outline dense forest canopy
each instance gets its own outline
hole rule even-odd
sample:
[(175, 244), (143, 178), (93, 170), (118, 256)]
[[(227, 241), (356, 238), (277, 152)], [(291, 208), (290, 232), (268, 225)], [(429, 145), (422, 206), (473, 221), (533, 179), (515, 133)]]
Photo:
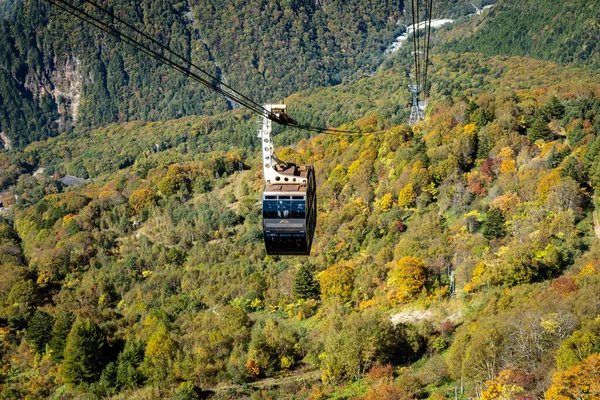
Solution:
[[(30, 12), (47, 9), (44, 2), (14, 2), (13, 17), (0, 21), (7, 34), (0, 42), (15, 57), (4, 56), (2, 72), (31, 97), (15, 95), (0, 123), (27, 124), (29, 137), (0, 153), (0, 399), (45, 398), (177, 399), (230, 398), (368, 399), (521, 398), (573, 399), (597, 397), (600, 354), (600, 87), (596, 65), (587, 61), (565, 64), (506, 54), (489, 56), (478, 52), (447, 52), (446, 43), (477, 24), (493, 24), (510, 1), (502, 1), (491, 11), (460, 20), (435, 36), (427, 119), (409, 128), (405, 123), (409, 109), (410, 45), (386, 60), (371, 77), (361, 75), (377, 65), (361, 41), (384, 45), (373, 31), (388, 35), (387, 20), (368, 21), (375, 16), (353, 15), (337, 1), (232, 2), (233, 9), (206, 2), (214, 20), (192, 7), (192, 22), (186, 3), (121, 5), (152, 30), (199, 60), (218, 60), (225, 74), (233, 66), (214, 55), (223, 51), (233, 60), (260, 48), (283, 49), (252, 28), (273, 29), (283, 36), (292, 28), (309, 36), (293, 45), (309, 47), (297, 66), (280, 51), (281, 70), (266, 58), (262, 64), (294, 117), (304, 122), (378, 134), (360, 135), (316, 135), (289, 128), (277, 128), (277, 156), (287, 161), (315, 165), (318, 191), (318, 223), (311, 257), (267, 257), (261, 231), (262, 170), (254, 115), (244, 109), (227, 110), (227, 103), (133, 53), (85, 29), (61, 36), (59, 28), (81, 26), (64, 16)], [(77, 53), (82, 70), (70, 59), (73, 76), (84, 76), (76, 123), (60, 110), (74, 106), (68, 101), (53, 106), (51, 97), (72, 87), (50, 85), (47, 96), (34, 95), (36, 83), (57, 84), (47, 63), (59, 64), (54, 55)], [(311, 64), (321, 73), (321, 88), (299, 79), (294, 88), (282, 89), (290, 67), (308, 71)], [(323, 12), (367, 24), (362, 36), (327, 16)], [(246, 14), (277, 16), (276, 23), (247, 25)], [(351, 3), (361, 15), (369, 4), (380, 17), (390, 3)], [(470, 13), (467, 2), (444, 2), (447, 13)], [(328, 48), (333, 60), (309, 58), (306, 54)], [(29, 77), (38, 55), (41, 59), (38, 82)], [(22, 61), (23, 50), (34, 44), (41, 51)], [(228, 24), (203, 31), (199, 27), (220, 19)], [(185, 97), (203, 99), (196, 104), (177, 104)], [(549, 17), (542, 11), (531, 13), (531, 21)], [(231, 80), (252, 76), (241, 68)], [(32, 134), (46, 125), (47, 139)], [(232, 36), (248, 42), (237, 50)]]
[(463, 26), (459, 29), (461, 34), (445, 46), (446, 50), (479, 52), (489, 55), (511, 55), (526, 56), (563, 63), (575, 63), (591, 65), (598, 69), (600, 65), (600, 45), (598, 39), (600, 32), (597, 22), (600, 18), (600, 1), (596, 0), (555, 1), (551, 0), (526, 0), (522, 1), (500, 1), (490, 12), (490, 16), (481, 21), (474, 21), (472, 25)]
[[(9, 398), (67, 393), (103, 397), (121, 392), (140, 397), (185, 396), (208, 389), (218, 398), (267, 395), (282, 397), (300, 391), (305, 399), (320, 395), (372, 398), (379, 389), (405, 398), (452, 395), (462, 379), (464, 395), (515, 390), (535, 396), (572, 387), (563, 375), (577, 370), (584, 381), (598, 341), (598, 241), (593, 230), (599, 180), (600, 88), (590, 72), (523, 58), (484, 58), (477, 54), (450, 54), (434, 58), (433, 80), (446, 90), (432, 104), (429, 119), (411, 129), (378, 112), (398, 102), (391, 93), (404, 78), (394, 68), (343, 88), (317, 89), (289, 98), (301, 109), (308, 104), (326, 104), (335, 93), (349, 93), (367, 114), (344, 127), (388, 130), (385, 134), (360, 137), (317, 136), (278, 151), (285, 160), (315, 164), (319, 191), (319, 218), (313, 254), (309, 259), (266, 257), (259, 230), (261, 170), (257, 154), (241, 144), (254, 136), (253, 121), (242, 111), (204, 118), (188, 118), (167, 122), (114, 124), (79, 135), (61, 136), (7, 155), (9, 166), (23, 169), (2, 181), (19, 196), (13, 217), (2, 224), (2, 257), (3, 389)], [(429, 307), (432, 316), (392, 325), (389, 313)], [(81, 186), (64, 187), (53, 176), (68, 173), (94, 178)], [(263, 378), (289, 376), (280, 388), (260, 386)], [(19, 372), (33, 368), (48, 371), (29, 382)], [(34, 176), (27, 172), (40, 165), (47, 171)], [(367, 101), (375, 92), (379, 101), (375, 107)]]
[[(333, 85), (372, 74), (384, 59), (383, 51), (405, 27), (401, 23), (410, 23), (403, 0), (375, 1), (266, 1), (262, 0), (218, 2), (207, 0), (185, 2), (123, 1), (115, 2), (111, 0), (102, 4), (110, 10), (210, 73), (260, 103), (272, 102), (303, 89)], [(227, 110), (232, 105), (195, 83), (106, 34), (89, 26), (42, 0), (19, 0), (0, 4), (0, 63), (3, 67), (0, 76), (0, 131), (5, 133), (9, 146), (18, 147), (55, 135), (76, 125), (88, 127), (119, 121), (142, 120), (148, 121), (167, 120), (184, 116), (213, 114)], [(434, 9), (435, 15), (464, 15), (475, 10), (470, 2), (462, 0), (442, 4)], [(92, 16), (105, 18), (94, 7), (86, 7)], [(124, 33), (140, 38), (126, 27)], [(476, 1), (480, 6), (492, 1)]]
[[(332, 84), (372, 69), (382, 57), (382, 51), (400, 29), (396, 22), (401, 18), (402, 2), (345, 2), (343, 7), (335, 2), (326, 2), (306, 7), (299, 3), (252, 1), (229, 2), (225, 5), (209, 1), (168, 3), (146, 1), (120, 2), (105, 4), (113, 11), (215, 76), (227, 81), (240, 91), (260, 102), (271, 101), (305, 88)], [(4, 131), (14, 148), (51, 136), (77, 122), (80, 126), (95, 126), (118, 121), (139, 120), (154, 121), (226, 111), (228, 103), (182, 76), (104, 33), (92, 28), (41, 0), (16, 2), (12, 17), (0, 21), (0, 40), (2, 72), (0, 79), (0, 131)], [(88, 12), (98, 17), (97, 10), (89, 8)]]

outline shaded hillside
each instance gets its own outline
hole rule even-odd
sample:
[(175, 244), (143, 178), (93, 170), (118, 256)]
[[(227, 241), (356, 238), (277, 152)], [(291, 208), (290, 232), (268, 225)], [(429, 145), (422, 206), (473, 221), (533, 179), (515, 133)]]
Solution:
[(4, 18), (10, 15), (14, 2), (14, 0), (1, 0), (0, 3), (0, 18)]
[[(64, 174), (82, 167), (95, 181), (64, 189), (53, 176), (25, 174), (6, 186), (20, 197), (12, 216), (0, 224), (1, 283), (0, 290), (0, 389), (6, 398), (62, 396), (165, 398), (198, 398), (202, 390), (223, 386), (232, 390), (215, 391), (214, 397), (375, 398), (381, 392), (401, 398), (452, 397), (462, 381), (466, 396), (515, 390), (528, 396), (550, 396), (573, 385), (562, 375), (576, 372), (585, 383), (597, 358), (600, 269), (593, 219), (600, 182), (600, 88), (592, 72), (529, 59), (454, 54), (434, 57), (432, 75), (438, 87), (427, 120), (412, 128), (394, 123), (398, 86), (403, 85), (404, 71), (394, 70), (341, 87), (310, 90), (289, 98), (300, 114), (319, 104), (355, 129), (385, 128), (383, 134), (347, 137), (320, 135), (277, 150), (281, 159), (315, 164), (319, 194), (319, 216), (312, 257), (266, 257), (260, 231), (260, 194), (263, 185), (258, 153), (249, 151), (255, 133), (244, 112), (158, 123), (115, 124), (83, 134), (58, 137), (10, 154), (8, 166), (31, 171), (40, 165)], [(320, 369), (322, 385), (293, 380), (278, 388), (244, 387), (243, 383), (293, 374), (300, 368)], [(430, 321), (392, 325), (389, 317), (394, 309), (432, 309)], [(348, 98), (336, 111), (335, 97)]]
[[(384, 59), (383, 51), (404, 28), (400, 23), (408, 20), (403, 0), (375, 1), (324, 1), (310, 2), (288, 1), (229, 1), (224, 3), (207, 0), (172, 3), (146, 1), (141, 2), (123, 1), (102, 3), (110, 10), (194, 62), (213, 75), (225, 80), (238, 90), (259, 102), (272, 102), (303, 89), (352, 81), (373, 73)], [(0, 22), (0, 117), (0, 131), (6, 134), (0, 145), (17, 147), (58, 134), (77, 124), (88, 127), (133, 120), (153, 121), (223, 112), (230, 106), (226, 101), (125, 45), (40, 0), (2, 2), (6, 15)], [(441, 4), (434, 9), (435, 16), (467, 15), (475, 10), (470, 1), (457, 0)], [(103, 16), (88, 4), (84, 9), (96, 17)], [(473, 3), (479, 6), (494, 2), (486, 0)]]
[(483, 19), (456, 29), (460, 32), (457, 38), (446, 45), (444, 49), (460, 52), (466, 51), (483, 53), (489, 55), (511, 55), (526, 56), (563, 63), (575, 63), (591, 65), (597, 68), (600, 64), (600, 29), (597, 22), (600, 18), (600, 2), (596, 0), (592, 1), (581, 0), (571, 1), (534, 0), (516, 1), (502, 0)]
[[(0, 131), (5, 131), (13, 147), (18, 147), (70, 128), (75, 120), (83, 126), (92, 126), (120, 120), (139, 119), (154, 120), (207, 112), (225, 106), (204, 90), (190, 84), (188, 80), (148, 59), (139, 53), (51, 6), (43, 1), (33, 0), (25, 2), (17, 2), (13, 17), (0, 21), (3, 34), (0, 39), (2, 68), (0, 81), (1, 105)], [(180, 3), (176, 5), (142, 2), (120, 3), (118, 8), (136, 23), (143, 20), (147, 31), (189, 56), (193, 41), (199, 39), (193, 34), (190, 21), (184, 16), (188, 5)], [(198, 46), (197, 53), (201, 59), (208, 59), (207, 50)], [(203, 65), (214, 74), (214, 66), (205, 61)]]
[[(221, 112), (228, 108), (227, 102), (140, 53), (40, 0), (17, 2), (12, 17), (0, 21), (1, 72), (0, 77), (0, 131), (4, 131), (14, 148), (36, 140), (44, 139), (70, 127), (74, 121), (83, 126), (96, 126), (117, 121), (140, 120), (150, 121)], [(107, 4), (110, 9), (214, 75), (226, 79), (238, 90), (261, 102), (272, 101), (304, 88), (332, 84), (371, 69), (382, 56), (382, 52), (399, 28), (394, 21), (400, 17), (401, 1), (379, 2), (368, 5), (355, 1), (339, 6), (333, 1), (307, 7), (298, 4), (260, 1), (219, 3), (205, 2), (121, 2)], [(100, 16), (89, 4), (85, 9), (93, 15)]]

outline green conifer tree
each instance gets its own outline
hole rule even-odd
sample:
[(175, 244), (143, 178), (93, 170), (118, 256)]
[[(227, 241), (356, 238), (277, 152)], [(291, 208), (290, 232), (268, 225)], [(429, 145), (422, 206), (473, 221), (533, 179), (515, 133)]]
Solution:
[(79, 384), (85, 382), (90, 383), (98, 380), (106, 363), (107, 344), (106, 333), (93, 321), (81, 319), (77, 319), (74, 324), (67, 338), (66, 346), (64, 352), (64, 360), (62, 366), (62, 372), (64, 380), (69, 383)]
[(468, 123), (473, 122), (471, 119), (474, 113), (479, 107), (475, 102), (471, 100), (467, 105), (467, 107), (465, 111), (465, 115), (464, 120), (465, 120), (465, 124)]
[(488, 212), (482, 228), (482, 232), (485, 237), (490, 240), (496, 238), (500, 238), (506, 236), (506, 230), (504, 225), (505, 221), (504, 216), (502, 212), (499, 208), (491, 208)]
[(548, 121), (542, 113), (538, 113), (534, 118), (533, 122), (531, 126), (527, 132), (528, 137), (534, 142), (541, 139), (546, 140), (550, 139), (551, 133), (548, 127)]
[(549, 119), (554, 118), (563, 118), (565, 111), (565, 107), (563, 106), (555, 95), (553, 95), (548, 102), (544, 107), (544, 111)]
[(132, 389), (141, 385), (144, 381), (144, 377), (139, 368), (144, 358), (145, 345), (141, 342), (135, 341), (128, 341), (123, 350), (118, 357), (117, 377), (116, 378), (117, 384), (119, 388)]
[(586, 171), (582, 163), (574, 156), (569, 156), (565, 161), (561, 170), (561, 176), (565, 177), (569, 177), (581, 185), (585, 184), (587, 181)]
[(545, 164), (546, 168), (551, 169), (555, 168), (559, 165), (562, 160), (560, 156), (559, 152), (556, 151), (556, 146), (553, 146), (545, 161)]
[(581, 123), (577, 123), (573, 128), (567, 135), (568, 141), (571, 146), (576, 146), (582, 140), (585, 135)]
[(320, 287), (319, 283), (314, 276), (314, 266), (310, 264), (304, 264), (297, 270), (293, 284), (293, 293), (296, 298), (305, 300), (308, 299), (318, 299), (320, 295)]
[(49, 347), (51, 352), (51, 358), (56, 362), (62, 361), (67, 338), (73, 324), (75, 317), (69, 312), (65, 311), (61, 311), (57, 317), (52, 330), (52, 338), (49, 343)]
[(41, 310), (37, 310), (29, 322), (26, 336), (33, 350), (38, 354), (42, 355), (45, 351), (46, 344), (52, 339), (52, 328), (54, 320), (51, 315)]

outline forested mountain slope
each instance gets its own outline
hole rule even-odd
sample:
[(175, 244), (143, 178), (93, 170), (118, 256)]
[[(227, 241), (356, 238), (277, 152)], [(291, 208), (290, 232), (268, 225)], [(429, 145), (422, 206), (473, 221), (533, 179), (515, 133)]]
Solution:
[[(333, 84), (363, 71), (370, 70), (400, 27), (395, 22), (401, 18), (402, 1), (376, 2), (323, 2), (304, 7), (302, 2), (231, 1), (224, 4), (207, 1), (188, 2), (120, 1), (106, 4), (110, 9), (214, 75), (226, 79), (240, 91), (262, 102), (280, 98), (304, 88)], [(0, 21), (0, 62), (2, 66), (0, 80), (0, 127), (14, 148), (53, 135), (76, 120), (83, 126), (96, 126), (114, 121), (171, 119), (187, 115), (209, 114), (226, 110), (227, 102), (138, 52), (41, 0), (17, 2), (12, 17)], [(97, 10), (89, 6), (85, 10), (98, 17)]]
[(600, 28), (598, 24), (600, 17), (600, 1), (575, 0), (570, 1), (536, 0), (510, 1), (504, 0), (498, 2), (483, 20), (476, 20), (471, 24), (458, 27), (453, 40), (445, 46), (445, 50), (478, 52), (490, 55), (512, 55), (527, 56), (564, 63), (574, 63), (591, 65), (597, 68), (600, 64)]
[[(21, 171), (3, 179), (20, 198), (12, 216), (0, 228), (2, 277), (0, 290), (1, 390), (5, 398), (41, 397), (194, 398), (209, 394), (216, 398), (381, 398), (438, 398), (445, 397), (492, 396), (511, 393), (555, 399), (578, 384), (593, 381), (593, 368), (598, 359), (600, 258), (594, 224), (600, 166), (600, 87), (593, 72), (519, 57), (484, 57), (476, 53), (434, 56), (432, 76), (436, 94), (427, 120), (411, 129), (394, 121), (398, 116), (398, 88), (405, 84), (404, 67), (398, 66), (352, 84), (297, 93), (286, 100), (294, 116), (322, 104), (320, 122), (337, 112), (351, 129), (386, 129), (383, 134), (345, 137), (323, 134), (277, 150), (282, 159), (315, 164), (319, 191), (319, 221), (311, 258), (266, 257), (261, 239), (259, 202), (262, 180), (258, 153), (250, 150), (255, 133), (252, 118), (244, 111), (165, 122), (115, 124), (30, 145), (21, 152), (4, 153), (7, 167)], [(392, 312), (430, 307), (431, 320), (392, 326)], [(41, 165), (51, 174), (84, 171), (93, 181), (65, 188), (52, 175), (31, 172)], [(253, 389), (253, 382), (285, 376), (285, 384)], [(318, 370), (322, 380), (302, 379), (306, 370)], [(332, 99), (345, 98), (341, 108)]]
[[(387, 60), (372, 77), (359, 77), (377, 64), (375, 54), (398, 26), (385, 9), (393, 3), (314, 1), (192, 3), (192, 20), (186, 3), (119, 3), (118, 7), (174, 47), (215, 69), (217, 60), (233, 85), (260, 98), (263, 78), (286, 103), (291, 116), (307, 124), (378, 133), (361, 135), (313, 135), (301, 130), (277, 128), (277, 154), (284, 160), (315, 165), (318, 190), (318, 223), (311, 257), (270, 257), (265, 254), (261, 228), (262, 170), (254, 115), (243, 109), (227, 110), (227, 103), (69, 19), (48, 13), (44, 2), (17, 2), (14, 17), (2, 21), (2, 54), (2, 123), (14, 124), (7, 135), (27, 125), (26, 136), (10, 136), (17, 148), (0, 151), (0, 385), (0, 398), (111, 399), (288, 398), (311, 399), (542, 398), (562, 400), (597, 396), (600, 355), (600, 90), (597, 66), (589, 61), (559, 63), (518, 56), (444, 51), (444, 41), (479, 25), (471, 40), (507, 11), (508, 2), (499, 2), (498, 13), (464, 19), (438, 37), (430, 68), (431, 95), (425, 121), (407, 127), (410, 45)], [(444, 12), (464, 16), (470, 2), (444, 2)], [(287, 87), (294, 70), (311, 73)], [(275, 59), (249, 58), (254, 55), (277, 54)], [(580, 9), (573, 21), (591, 15)], [(544, 9), (529, 16), (546, 18)], [(77, 123), (71, 119), (77, 101)]]
[[(259, 102), (272, 102), (305, 88), (327, 86), (359, 78), (373, 72), (384, 59), (383, 51), (404, 28), (400, 22), (407, 22), (404, 0), (372, 1), (268, 1), (264, 0), (219, 2), (210, 0), (192, 0), (188, 2), (111, 1), (101, 4), (217, 77)], [(41, 0), (19, 0), (0, 4), (5, 9), (0, 17), (0, 127), (2, 146), (20, 147), (69, 129), (75, 124), (85, 127), (98, 126), (111, 122), (137, 120), (152, 121), (218, 113), (232, 106), (194, 83), (107, 35)], [(435, 14), (451, 16), (474, 12), (474, 6), (467, 0), (455, 0), (436, 7)], [(89, 4), (84, 9), (95, 17), (103, 16)], [(489, 1), (475, 1), (479, 6)]]

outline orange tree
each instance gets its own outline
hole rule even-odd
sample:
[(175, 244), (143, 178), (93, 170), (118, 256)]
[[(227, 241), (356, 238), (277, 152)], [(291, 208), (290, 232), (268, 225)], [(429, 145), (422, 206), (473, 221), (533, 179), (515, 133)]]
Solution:
[(555, 372), (553, 379), (553, 384), (545, 394), (546, 399), (551, 400), (584, 399), (596, 399), (600, 398), (600, 354), (596, 353), (591, 355), (582, 362), (564, 371)]

